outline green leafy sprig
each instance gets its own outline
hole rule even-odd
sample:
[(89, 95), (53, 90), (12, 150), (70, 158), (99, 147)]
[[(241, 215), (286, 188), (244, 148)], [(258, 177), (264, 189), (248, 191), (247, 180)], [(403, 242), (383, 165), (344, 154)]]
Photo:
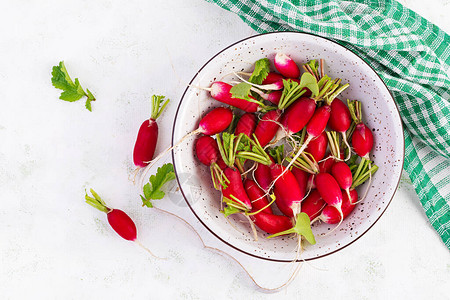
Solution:
[(92, 111), (91, 102), (96, 100), (92, 93), (87, 88), (85, 92), (79, 82), (77, 77), (73, 82), (68, 73), (63, 61), (61, 61), (58, 66), (54, 66), (52, 70), (52, 76), (51, 80), (54, 87), (63, 90), (59, 98), (60, 99), (65, 101), (72, 102), (76, 101), (80, 99), (84, 96), (87, 97), (86, 101), (85, 106), (87, 110)]
[(161, 199), (165, 196), (165, 192), (161, 190), (164, 185), (171, 180), (175, 179), (175, 174), (173, 165), (171, 163), (167, 163), (157, 169), (157, 173), (155, 175), (151, 175), (149, 179), (149, 183), (145, 184), (143, 188), (143, 195), (144, 196), (140, 195), (144, 207), (144, 205), (148, 207), (153, 207), (152, 200), (157, 200)]

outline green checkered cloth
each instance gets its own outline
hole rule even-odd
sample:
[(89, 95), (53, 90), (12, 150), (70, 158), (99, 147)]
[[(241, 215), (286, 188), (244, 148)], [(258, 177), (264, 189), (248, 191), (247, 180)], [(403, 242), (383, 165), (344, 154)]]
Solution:
[(404, 125), (405, 143), (405, 161), (404, 168), (409, 175), (425, 211), (432, 225), (441, 237), (446, 246), (450, 249), (450, 90), (449, 70), (450, 66), (450, 36), (428, 21), (395, 1), (328, 1), (272, 0), (207, 0), (237, 14), (245, 22), (259, 33), (278, 31), (297, 31), (310, 33), (329, 38), (351, 50), (357, 54), (376, 70), (387, 85), (397, 102)]

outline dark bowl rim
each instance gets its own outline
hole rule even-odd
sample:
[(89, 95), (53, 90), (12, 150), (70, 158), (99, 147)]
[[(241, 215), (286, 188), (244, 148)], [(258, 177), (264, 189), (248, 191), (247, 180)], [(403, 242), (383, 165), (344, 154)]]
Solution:
[[(175, 144), (174, 135), (177, 117), (179, 113), (181, 105), (185, 96), (191, 85), (201, 71), (216, 57), (228, 49), (244, 41), (266, 35), (286, 33), (309, 35), (326, 40), (341, 47), (346, 51), (350, 52), (357, 57), (373, 71), (384, 85), (396, 107), (396, 111), (400, 120), (402, 136), (403, 153), (402, 156), (402, 171), (404, 166), (405, 147), (404, 138), (404, 129), (398, 106), (391, 92), (379, 74), (366, 62), (353, 51), (328, 38), (309, 33), (293, 31), (278, 31), (276, 32), (271, 32), (259, 34), (244, 38), (224, 48), (213, 56), (198, 70), (189, 83), (184, 92), (179, 102), (174, 118), (172, 130), (172, 146)], [(216, 234), (213, 230), (208, 227), (196, 213), (190, 204), (184, 192), (179, 179), (176, 167), (174, 155), (174, 150), (172, 150), (172, 160), (177, 181), (181, 193), (189, 208), (199, 221), (211, 234), (230, 247), (242, 253), (256, 258), (274, 262), (279, 262), (288, 263), (293, 261), (291, 260), (285, 260), (263, 257), (243, 250), (229, 243)], [(304, 259), (297, 259), (297, 262), (315, 260), (332, 254), (344, 249), (355, 242), (371, 229), (377, 222), (388, 208), (398, 189), (401, 177), (401, 171), (396, 186), (396, 187), (392, 196), (385, 208), (377, 219), (364, 232), (349, 243), (331, 252), (315, 257)]]

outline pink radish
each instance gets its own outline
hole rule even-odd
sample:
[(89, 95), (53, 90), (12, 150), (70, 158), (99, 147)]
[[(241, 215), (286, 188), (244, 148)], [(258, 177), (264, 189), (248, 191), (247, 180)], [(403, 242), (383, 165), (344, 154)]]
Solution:
[(150, 119), (143, 122), (140, 127), (136, 140), (133, 153), (133, 160), (135, 165), (140, 168), (146, 166), (153, 158), (157, 142), (158, 136), (158, 125), (155, 120), (160, 116), (164, 109), (170, 101), (168, 98), (164, 103), (164, 96), (160, 96), (152, 95), (152, 110)]
[(326, 205), (326, 203), (322, 198), (317, 190), (313, 190), (306, 199), (302, 202), (301, 211), (307, 214), (311, 220), (313, 220), (318, 217)]
[(293, 222), (292, 222), (291, 218), (281, 215), (276, 215), (263, 212), (254, 215), (250, 215), (251, 219), (257, 227), (266, 232), (270, 234), (276, 234), (288, 230), (294, 226)]
[(262, 147), (266, 146), (274, 137), (277, 132), (279, 127), (278, 122), (280, 118), (281, 112), (278, 110), (272, 110), (263, 115), (263, 116), (256, 127), (255, 132), (256, 137)]
[(277, 53), (274, 59), (274, 65), (277, 70), (285, 77), (290, 78), (298, 78), (300, 75), (300, 71), (297, 65), (290, 57), (283, 53)]
[(137, 229), (135, 224), (131, 218), (127, 214), (121, 210), (117, 209), (113, 209), (106, 206), (106, 204), (96, 192), (92, 189), (89, 190), (94, 197), (91, 197), (86, 193), (85, 197), (86, 203), (107, 214), (107, 218), (108, 222), (115, 232), (125, 240), (132, 241), (136, 243), (151, 254), (153, 256), (157, 258), (152, 252), (141, 244), (137, 239)]
[(252, 207), (251, 202), (246, 193), (242, 181), (240, 172), (227, 167), (224, 171), (224, 173), (229, 182), (226, 188), (222, 188), (223, 197), (228, 199), (227, 204), (233, 206), (242, 210), (250, 210)]
[(282, 96), (282, 91), (273, 91), (269, 93), (268, 92), (267, 97), (264, 98), (264, 99), (276, 105), (278, 105)]
[(213, 82), (209, 90), (210, 90), (211, 95), (214, 99), (226, 104), (236, 107), (247, 112), (256, 112), (259, 106), (257, 103), (251, 102), (243, 99), (237, 98), (232, 97), (232, 95), (230, 91), (232, 87), (231, 85), (223, 82), (217, 81), (218, 82)]
[(271, 174), (272, 181), (275, 181), (276, 200), (275, 201), (278, 207), (282, 213), (289, 217), (293, 217), (300, 212), (300, 204), (305, 194), (305, 190), (300, 187), (295, 177), (290, 170), (281, 165), (275, 163), (270, 166)]
[(316, 177), (315, 182), (316, 180), (316, 185), (317, 189), (321, 196), (329, 206), (332, 206), (336, 208), (342, 217), (343, 212), (342, 211), (342, 204), (343, 198), (341, 190), (337, 182), (331, 174), (325, 173), (319, 173)]
[(317, 137), (311, 140), (311, 141), (306, 148), (305, 151), (309, 153), (313, 156), (316, 161), (319, 161), (323, 159), (325, 155), (328, 145), (328, 141), (327, 136), (325, 132), (324, 132)]
[(237, 123), (235, 130), (235, 135), (237, 136), (241, 133), (243, 133), (249, 137), (251, 137), (254, 132), (256, 126), (257, 120), (257, 118), (255, 114), (251, 113), (246, 113), (242, 115)]
[(356, 190), (350, 190), (350, 197), (346, 194), (343, 195), (342, 210), (342, 215), (335, 207), (331, 206), (326, 206), (323, 210), (321, 214), (317, 219), (319, 219), (328, 224), (335, 224), (340, 222), (348, 216), (353, 210), (355, 206), (358, 199), (358, 195)]
[(264, 191), (261, 190), (256, 183), (256, 182), (250, 179), (246, 179), (244, 182), (244, 187), (247, 194), (252, 204), (252, 212), (257, 212), (261, 210), (262, 213), (273, 214), (272, 208), (270, 207), (269, 203), (270, 203), (266, 196), (265, 195)]
[(283, 79), (285, 79), (283, 76), (277, 73), (273, 72), (269, 72), (267, 76), (263, 81), (262, 84), (265, 85), (271, 84), (279, 82), (282, 83)]
[(268, 192), (268, 190), (272, 182), (270, 170), (270, 167), (266, 165), (257, 162), (256, 166), (257, 166), (254, 172), (254, 176), (255, 180), (259, 186), (260, 187), (265, 191)]
[(349, 190), (352, 185), (353, 180), (352, 175), (350, 168), (345, 162), (341, 161), (340, 162), (336, 162), (332, 167), (331, 172), (332, 176), (335, 178), (341, 189), (345, 190), (348, 195), (349, 195)]

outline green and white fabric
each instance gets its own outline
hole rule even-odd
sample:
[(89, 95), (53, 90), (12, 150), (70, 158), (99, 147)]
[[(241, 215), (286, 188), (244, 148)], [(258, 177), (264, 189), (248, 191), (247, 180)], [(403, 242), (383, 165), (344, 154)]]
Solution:
[(284, 0), (208, 0), (236, 14), (257, 32), (288, 31), (298, 31), (310, 33), (329, 38), (355, 52), (377, 71), (392, 93), (399, 107), (405, 130), (405, 161), (404, 168), (409, 175), (430, 222), (439, 234), (446, 246), (450, 249), (450, 79), (450, 36), (428, 21), (395, 1), (328, 1)]

